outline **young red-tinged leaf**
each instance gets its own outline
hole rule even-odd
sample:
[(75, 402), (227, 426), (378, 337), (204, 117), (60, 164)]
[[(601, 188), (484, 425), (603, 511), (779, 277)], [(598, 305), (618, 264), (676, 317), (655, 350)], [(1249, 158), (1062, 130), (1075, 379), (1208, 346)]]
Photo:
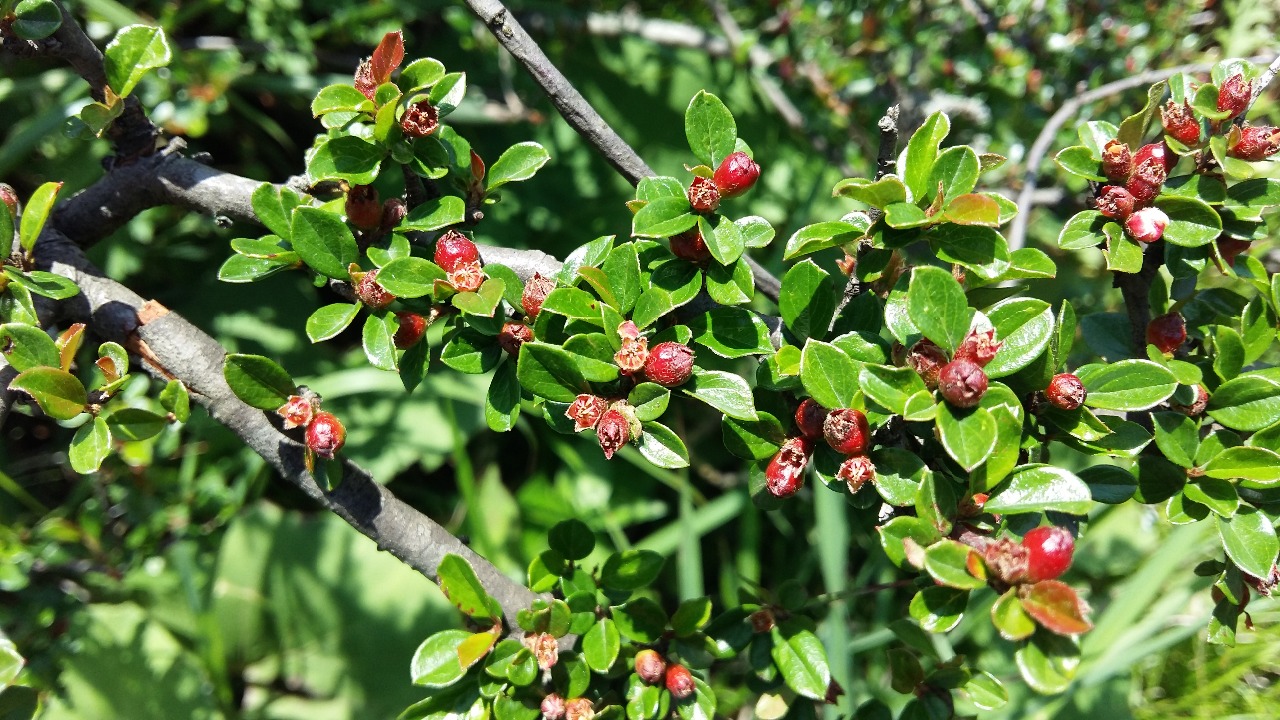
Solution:
[(1092, 629), (1092, 623), (1086, 618), (1089, 608), (1078, 596), (1074, 589), (1059, 580), (1046, 580), (1034, 584), (1021, 586), (1019, 596), (1023, 609), (1043, 627), (1058, 635), (1077, 635)]
[(76, 353), (82, 344), (85, 327), (84, 323), (75, 323), (58, 336), (56, 343), (59, 352), (61, 369), (69, 372)]
[(372, 75), (376, 85), (380, 85), (389, 81), (392, 72), (399, 67), (404, 57), (404, 50), (403, 35), (401, 31), (394, 31), (386, 34), (374, 51), (371, 59)]
[(40, 407), (46, 415), (56, 420), (69, 420), (84, 412), (87, 401), (87, 394), (83, 385), (76, 377), (65, 371), (52, 367), (35, 367), (19, 374), (10, 384), (10, 388), (27, 393)]

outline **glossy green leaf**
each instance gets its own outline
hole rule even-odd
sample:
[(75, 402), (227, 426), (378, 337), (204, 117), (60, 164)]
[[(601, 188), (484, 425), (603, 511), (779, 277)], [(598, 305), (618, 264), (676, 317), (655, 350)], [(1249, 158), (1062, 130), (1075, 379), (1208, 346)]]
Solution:
[(910, 615), (924, 630), (934, 633), (947, 633), (959, 624), (968, 603), (969, 591), (955, 588), (940, 586), (931, 586), (918, 591), (911, 600), (908, 610)]
[(138, 408), (122, 408), (110, 414), (105, 419), (113, 437), (123, 441), (138, 441), (148, 439), (160, 433), (167, 424), (165, 418), (147, 410)]
[(1280, 421), (1280, 383), (1259, 375), (1242, 375), (1221, 385), (1210, 397), (1207, 412), (1213, 419), (1232, 429), (1244, 431), (1256, 431)]
[(1212, 206), (1201, 200), (1194, 198), (1163, 195), (1156, 198), (1155, 206), (1164, 211), (1170, 219), (1162, 237), (1166, 242), (1185, 247), (1198, 247), (1214, 241), (1222, 232), (1222, 220)]
[(106, 420), (97, 416), (91, 421), (80, 426), (73, 437), (68, 452), (68, 459), (74, 472), (83, 474), (97, 471), (111, 450), (111, 438)]
[(649, 201), (633, 217), (632, 236), (639, 237), (663, 238), (678, 234), (696, 226), (698, 222), (698, 216), (693, 213), (687, 199), (683, 195), (678, 197), (662, 197)]
[(692, 334), (692, 341), (710, 350), (721, 357), (734, 358), (774, 352), (770, 341), (768, 328), (758, 314), (742, 308), (722, 307), (713, 309), (690, 320), (688, 326)]
[(986, 408), (979, 407), (967, 410), (958, 409), (947, 403), (942, 403), (939, 407), (937, 425), (943, 447), (954, 460), (967, 470), (971, 471), (984, 462), (991, 454), (994, 449), (997, 436), (997, 423)]
[(385, 289), (396, 297), (410, 299), (433, 294), (436, 282), (445, 280), (445, 271), (430, 261), (419, 257), (408, 256), (393, 259), (379, 270), (377, 281)]
[[(47, 182), (36, 188), (23, 209), (19, 225), (19, 236), (21, 249), (29, 253), (34, 246), (52, 210), (58, 194), (63, 184), (62, 182)], [(7, 254), (9, 246), (5, 245), (1, 254)]]
[(118, 96), (125, 97), (130, 94), (147, 71), (169, 65), (172, 56), (163, 28), (141, 25), (132, 25), (120, 29), (104, 50), (104, 67), (108, 83)]
[(631, 549), (622, 551), (609, 556), (601, 570), (600, 581), (606, 587), (619, 590), (635, 590), (652, 584), (665, 563), (663, 556), (650, 550)]
[(345, 280), (349, 279), (348, 266), (358, 260), (360, 254), (351, 230), (338, 216), (317, 208), (301, 207), (293, 212), (291, 231), (293, 247), (306, 264), (319, 273), (334, 279)]
[(692, 99), (685, 112), (685, 133), (690, 148), (697, 159), (703, 164), (716, 168), (724, 158), (735, 151), (737, 136), (737, 127), (732, 114), (719, 98), (703, 90), (697, 93)]
[(936, 267), (924, 266), (913, 269), (907, 297), (912, 320), (924, 335), (948, 352), (953, 352), (968, 332), (974, 312), (968, 305), (963, 290), (951, 273)]
[(13, 33), (19, 38), (26, 40), (41, 40), (50, 36), (61, 27), (62, 15), (57, 5), (50, 0), (21, 0), (11, 7), (14, 15), (12, 23)]
[(355, 318), (359, 311), (361, 305), (352, 303), (336, 303), (320, 307), (308, 317), (305, 328), (308, 338), (314, 343), (330, 339), (346, 329)]
[(780, 313), (787, 328), (801, 340), (813, 337), (820, 339), (826, 334), (836, 308), (835, 285), (830, 275), (810, 260), (804, 260), (791, 268), (783, 277), (778, 305)]
[(945, 113), (935, 112), (914, 132), (908, 141), (904, 158), (903, 179), (914, 200), (918, 201), (936, 192), (936, 186), (930, 187), (928, 182), (938, 157), (940, 143), (950, 132), (950, 121)]
[(1229, 558), (1243, 571), (1257, 578), (1268, 578), (1276, 562), (1280, 545), (1270, 519), (1263, 513), (1249, 507), (1242, 507), (1232, 518), (1216, 517), (1216, 524), (1224, 548)]
[(855, 242), (870, 229), (869, 221), (856, 225), (850, 222), (840, 221), (827, 221), (803, 227), (795, 232), (788, 240), (784, 253), (783, 260), (790, 260), (827, 249)]
[(1254, 483), (1269, 485), (1280, 482), (1280, 454), (1260, 447), (1239, 446), (1226, 449), (1212, 458), (1203, 468), (1204, 475), (1211, 478), (1250, 480)]
[(814, 400), (824, 407), (831, 408), (852, 407), (853, 401), (858, 389), (857, 381), (858, 371), (857, 365), (841, 350), (833, 345), (810, 339), (804, 346), (801, 357), (800, 375), (804, 388)]
[(1085, 515), (1092, 508), (1092, 498), (1087, 484), (1073, 473), (1065, 469), (1043, 464), (1029, 464), (1015, 469), (1003, 483), (990, 495), (984, 507), (987, 512), (1006, 514), (1052, 511), (1078, 515)]
[[(924, 560), (925, 568), (937, 583), (949, 587), (963, 589), (976, 589), (986, 586), (985, 569), (975, 550), (967, 545), (952, 540), (944, 539), (929, 546), (925, 551)], [(983, 577), (975, 577), (970, 570), (971, 564), (983, 573)]]
[(582, 656), (589, 667), (597, 673), (607, 673), (617, 660), (621, 645), (620, 636), (614, 621), (608, 618), (603, 618), (594, 624), (582, 638)]
[(1105, 410), (1134, 411), (1149, 409), (1168, 399), (1177, 387), (1177, 381), (1168, 369), (1151, 361), (1134, 359), (1108, 364), (1091, 364), (1079, 368), (1076, 373), (1087, 390), (1086, 406)]
[(535, 142), (522, 142), (510, 147), (489, 167), (487, 177), (487, 191), (491, 192), (509, 182), (528, 180), (550, 159), (550, 155), (543, 146)]
[(705, 371), (695, 367), (692, 378), (680, 389), (685, 393), (719, 410), (727, 416), (743, 420), (756, 420), (757, 418), (751, 391), (745, 380), (737, 374), (720, 371)]
[(816, 700), (825, 699), (831, 676), (825, 648), (814, 634), (795, 621), (785, 621), (771, 630), (773, 641), (771, 655), (787, 686), (799, 695)]
[(273, 361), (263, 356), (240, 354), (226, 355), (223, 373), (230, 387), (240, 400), (258, 409), (274, 411), (282, 406), (297, 389), (297, 385), (286, 371)]
[(29, 395), (47, 416), (56, 420), (69, 420), (84, 412), (88, 399), (84, 385), (73, 375), (56, 367), (34, 367), (18, 374), (9, 385), (10, 389), (23, 392)]
[(52, 338), (38, 327), (20, 323), (9, 323), (0, 326), (0, 354), (16, 371), (21, 372), (37, 367), (50, 367), (57, 368), (61, 366), (59, 349)]
[(432, 635), (419, 646), (412, 659), (410, 671), (411, 679), (414, 684), (435, 688), (448, 687), (462, 678), (466, 671), (459, 660), (459, 646), (470, 637), (471, 633), (458, 629), (440, 631)]
[(1048, 349), (1053, 336), (1055, 324), (1052, 308), (1047, 302), (1030, 298), (1012, 298), (998, 304), (988, 312), (988, 317), (996, 331), (996, 339), (1003, 344), (993, 359), (986, 365), (985, 370), (989, 378), (998, 378), (1007, 376), (1030, 365)]
[(1057, 694), (1067, 689), (1080, 663), (1080, 652), (1078, 644), (1072, 639), (1044, 631), (1039, 631), (1015, 652), (1015, 659), (1023, 679), (1033, 690), (1045, 694)]

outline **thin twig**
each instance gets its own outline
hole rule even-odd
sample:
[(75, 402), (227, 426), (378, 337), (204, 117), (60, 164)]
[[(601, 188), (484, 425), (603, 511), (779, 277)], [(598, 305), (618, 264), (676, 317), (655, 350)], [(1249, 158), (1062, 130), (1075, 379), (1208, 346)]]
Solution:
[(1266, 71), (1254, 82), (1250, 99), (1245, 111), (1240, 114), (1237, 118), (1238, 122), (1243, 123), (1245, 117), (1248, 116), (1258, 98), (1263, 94), (1274, 79), (1280, 70), (1280, 55), (1277, 56), (1268, 67)]

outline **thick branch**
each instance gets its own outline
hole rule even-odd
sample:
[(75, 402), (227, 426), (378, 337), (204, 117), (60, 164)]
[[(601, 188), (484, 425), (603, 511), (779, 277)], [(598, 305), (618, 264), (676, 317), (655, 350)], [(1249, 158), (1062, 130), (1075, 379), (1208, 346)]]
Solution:
[(1134, 351), (1140, 355), (1146, 346), (1146, 330), (1151, 318), (1149, 294), (1152, 284), (1164, 261), (1163, 250), (1157, 246), (1144, 244), (1144, 255), (1142, 265), (1138, 273), (1114, 273), (1113, 285), (1121, 290), (1130, 324), (1131, 340)]

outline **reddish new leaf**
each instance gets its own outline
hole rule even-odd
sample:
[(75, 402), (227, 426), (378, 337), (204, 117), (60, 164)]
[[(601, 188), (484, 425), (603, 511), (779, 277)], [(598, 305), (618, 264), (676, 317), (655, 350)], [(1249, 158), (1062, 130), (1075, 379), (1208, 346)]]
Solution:
[(1023, 609), (1042, 626), (1054, 633), (1061, 635), (1077, 635), (1092, 629), (1092, 624), (1085, 616), (1089, 609), (1072, 588), (1064, 583), (1056, 580), (1048, 580), (1037, 583), (1023, 586), (1018, 590)]
[(375, 50), (371, 58), (371, 74), (376, 86), (388, 82), (392, 72), (399, 67), (404, 57), (404, 51), (403, 36), (401, 31), (394, 31), (386, 34)]

